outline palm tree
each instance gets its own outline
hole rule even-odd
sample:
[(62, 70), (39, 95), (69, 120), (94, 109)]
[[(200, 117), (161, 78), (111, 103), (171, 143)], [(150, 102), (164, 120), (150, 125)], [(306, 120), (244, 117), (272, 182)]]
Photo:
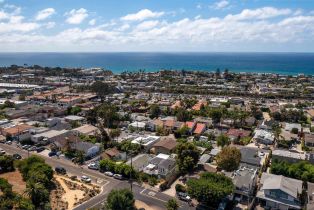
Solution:
[(31, 198), (32, 202), (36, 207), (44, 205), (49, 199), (49, 193), (48, 191), (42, 183), (30, 181), (30, 182), (27, 183), (27, 186), (25, 191), (24, 194)]

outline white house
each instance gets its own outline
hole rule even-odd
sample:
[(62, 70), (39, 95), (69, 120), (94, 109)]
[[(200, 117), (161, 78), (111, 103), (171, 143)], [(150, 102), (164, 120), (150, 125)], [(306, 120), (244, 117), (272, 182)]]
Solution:
[(133, 140), (132, 139), (132, 143), (137, 144), (141, 144), (139, 145), (143, 146), (145, 151), (149, 151), (153, 146), (154, 144), (160, 140), (160, 137), (158, 136), (150, 136), (142, 137), (142, 136), (137, 138)]
[(253, 139), (260, 143), (264, 144), (269, 145), (274, 143), (274, 136), (272, 132), (265, 130), (260, 129), (256, 129), (255, 132)]

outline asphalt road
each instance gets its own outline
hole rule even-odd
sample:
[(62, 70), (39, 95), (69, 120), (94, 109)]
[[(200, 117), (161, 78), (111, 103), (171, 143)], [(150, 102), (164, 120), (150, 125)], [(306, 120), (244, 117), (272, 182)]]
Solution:
[[(4, 149), (7, 154), (13, 154), (18, 153), (24, 158), (29, 157), (27, 156), (33, 154), (38, 155), (45, 159), (46, 163), (53, 167), (59, 166), (64, 167), (69, 175), (76, 175), (78, 178), (83, 175), (89, 176), (92, 180), (92, 182), (100, 186), (101, 186), (101, 193), (89, 200), (74, 208), (74, 210), (85, 210), (90, 208), (97, 209), (101, 208), (106, 200), (108, 195), (112, 189), (117, 189), (130, 188), (130, 183), (126, 180), (122, 181), (114, 179), (110, 177), (106, 176), (98, 171), (91, 170), (84, 166), (83, 167), (76, 165), (70, 161), (63, 158), (51, 157), (34, 152), (28, 152), (17, 147), (13, 145), (0, 144), (0, 148)], [(143, 188), (136, 183), (133, 183), (132, 188), (133, 193), (136, 200), (139, 200), (145, 203), (149, 206), (158, 210), (165, 209), (165, 205), (168, 200), (172, 198), (172, 197), (165, 194), (152, 189)], [(192, 210), (196, 208), (190, 206), (186, 202), (178, 201), (180, 208), (178, 209), (187, 210)]]

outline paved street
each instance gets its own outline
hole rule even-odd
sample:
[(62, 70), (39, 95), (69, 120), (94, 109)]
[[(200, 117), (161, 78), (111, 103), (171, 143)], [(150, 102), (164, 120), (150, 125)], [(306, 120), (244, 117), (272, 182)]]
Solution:
[[(12, 154), (16, 153), (20, 154), (24, 159), (29, 155), (35, 154), (40, 156), (45, 159), (46, 163), (53, 167), (60, 166), (64, 167), (69, 175), (75, 175), (79, 177), (83, 175), (89, 176), (92, 180), (92, 182), (97, 184), (101, 186), (101, 193), (91, 199), (73, 209), (77, 210), (85, 210), (91, 208), (100, 208), (105, 201), (107, 196), (112, 189), (130, 188), (130, 183), (127, 181), (122, 181), (114, 179), (103, 174), (97, 171), (91, 170), (85, 166), (83, 167), (76, 165), (70, 161), (63, 158), (52, 157), (48, 157), (39, 153), (33, 152), (28, 153), (28, 152), (17, 147), (13, 145), (0, 144), (0, 148), (4, 149), (7, 154)], [(160, 209), (165, 209), (165, 204), (171, 197), (163, 193), (151, 189), (147, 189), (140, 186), (136, 183), (133, 183), (133, 192), (136, 199), (141, 201), (153, 208)], [(188, 210), (196, 208), (189, 207), (187, 203), (179, 201), (180, 209)]]

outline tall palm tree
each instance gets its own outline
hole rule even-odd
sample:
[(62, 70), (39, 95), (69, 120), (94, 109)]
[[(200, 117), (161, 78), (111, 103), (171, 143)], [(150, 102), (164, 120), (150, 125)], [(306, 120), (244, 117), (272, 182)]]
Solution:
[(32, 200), (33, 204), (37, 207), (41, 206), (46, 203), (49, 199), (49, 193), (48, 191), (42, 183), (30, 181), (30, 182), (27, 183), (27, 185), (26, 189), (24, 193), (26, 195)]

